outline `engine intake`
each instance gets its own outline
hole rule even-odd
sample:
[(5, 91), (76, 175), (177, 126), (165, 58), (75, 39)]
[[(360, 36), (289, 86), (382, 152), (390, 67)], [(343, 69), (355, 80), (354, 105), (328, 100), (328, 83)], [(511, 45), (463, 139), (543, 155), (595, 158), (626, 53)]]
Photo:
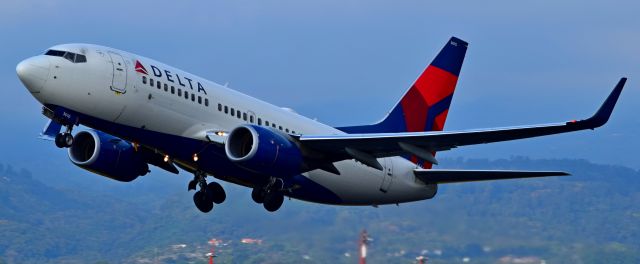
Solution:
[(148, 165), (139, 154), (135, 152), (133, 147), (129, 142), (102, 132), (96, 130), (80, 131), (75, 135), (73, 144), (69, 149), (68, 154), (72, 163), (82, 168), (115, 180), (125, 182), (129, 182), (135, 179), (139, 176), (145, 175), (149, 170)]
[(255, 172), (279, 177), (290, 176), (301, 172), (301, 168), (304, 166), (302, 155), (298, 147), (289, 136), (278, 131), (265, 127), (253, 125), (243, 125), (234, 129), (228, 136), (225, 146), (225, 151), (228, 158), (242, 167)]

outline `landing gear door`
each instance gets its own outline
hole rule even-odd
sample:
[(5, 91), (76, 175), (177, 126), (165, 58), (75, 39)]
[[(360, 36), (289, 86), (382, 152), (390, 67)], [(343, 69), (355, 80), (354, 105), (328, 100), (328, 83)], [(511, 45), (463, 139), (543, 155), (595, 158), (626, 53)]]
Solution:
[(127, 67), (122, 56), (119, 54), (112, 52), (108, 52), (109, 57), (110, 56), (113, 67), (113, 76), (112, 83), (110, 89), (116, 92), (122, 93), (126, 93), (127, 77)]
[(380, 191), (384, 193), (387, 193), (392, 183), (393, 179), (393, 160), (390, 158), (384, 158), (384, 169), (382, 173), (382, 183), (381, 181)]

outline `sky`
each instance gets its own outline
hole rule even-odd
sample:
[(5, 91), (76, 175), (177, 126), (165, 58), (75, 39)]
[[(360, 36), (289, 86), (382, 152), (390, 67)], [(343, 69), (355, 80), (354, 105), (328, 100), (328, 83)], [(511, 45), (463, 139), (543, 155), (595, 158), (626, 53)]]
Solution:
[(472, 1), (466, 2), (414, 1), (150, 1), (45, 1), (23, 0), (4, 3), (0, 13), (0, 79), (4, 93), (0, 98), (0, 117), (2, 127), (0, 162), (10, 162), (23, 167), (56, 165), (66, 170), (72, 168), (63, 150), (56, 149), (53, 144), (35, 139), (47, 121), (40, 113), (40, 107), (16, 78), (15, 66), (21, 60), (40, 53), (56, 44), (82, 42), (109, 46), (155, 59), (277, 105), (292, 108), (301, 114), (335, 126), (372, 123), (382, 118), (452, 35), (470, 42), (445, 129), (452, 130), (545, 123), (585, 118), (594, 113), (621, 76), (630, 78), (609, 123), (602, 129), (520, 141), (467, 147), (441, 153), (439, 157), (504, 158), (516, 156), (587, 159), (596, 163), (622, 165), (640, 169), (639, 147), (640, 121), (637, 114), (640, 92), (636, 78), (640, 77), (640, 22), (637, 18), (640, 1)]

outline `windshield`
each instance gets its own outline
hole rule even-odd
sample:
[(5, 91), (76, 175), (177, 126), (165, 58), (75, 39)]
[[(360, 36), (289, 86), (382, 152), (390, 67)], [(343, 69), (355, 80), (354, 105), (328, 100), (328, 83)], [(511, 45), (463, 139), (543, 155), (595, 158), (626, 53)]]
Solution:
[(58, 57), (62, 57), (68, 60), (73, 63), (83, 63), (87, 62), (86, 56), (81, 54), (76, 54), (76, 53), (57, 50), (50, 49), (45, 52), (45, 55)]

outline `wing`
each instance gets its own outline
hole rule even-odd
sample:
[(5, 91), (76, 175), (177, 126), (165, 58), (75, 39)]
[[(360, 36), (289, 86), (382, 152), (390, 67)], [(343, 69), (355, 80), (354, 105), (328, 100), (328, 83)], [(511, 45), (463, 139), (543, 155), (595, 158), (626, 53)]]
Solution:
[(303, 135), (298, 138), (302, 146), (323, 153), (327, 160), (336, 161), (353, 158), (365, 164), (378, 169), (382, 168), (375, 158), (409, 154), (417, 156), (434, 164), (438, 164), (431, 152), (447, 150), (461, 146), (490, 143), (550, 135), (588, 129), (593, 129), (604, 125), (608, 120), (620, 95), (626, 81), (626, 77), (621, 79), (596, 113), (588, 119), (561, 123), (513, 127), (457, 131), (424, 132), (353, 134), (327, 135)]
[(521, 171), (499, 170), (441, 170), (431, 169), (427, 170), (419, 169), (414, 171), (414, 175), (423, 182), (428, 184), (455, 183), (476, 181), (497, 180), (512, 179), (557, 176), (569, 176), (569, 173), (558, 171)]

